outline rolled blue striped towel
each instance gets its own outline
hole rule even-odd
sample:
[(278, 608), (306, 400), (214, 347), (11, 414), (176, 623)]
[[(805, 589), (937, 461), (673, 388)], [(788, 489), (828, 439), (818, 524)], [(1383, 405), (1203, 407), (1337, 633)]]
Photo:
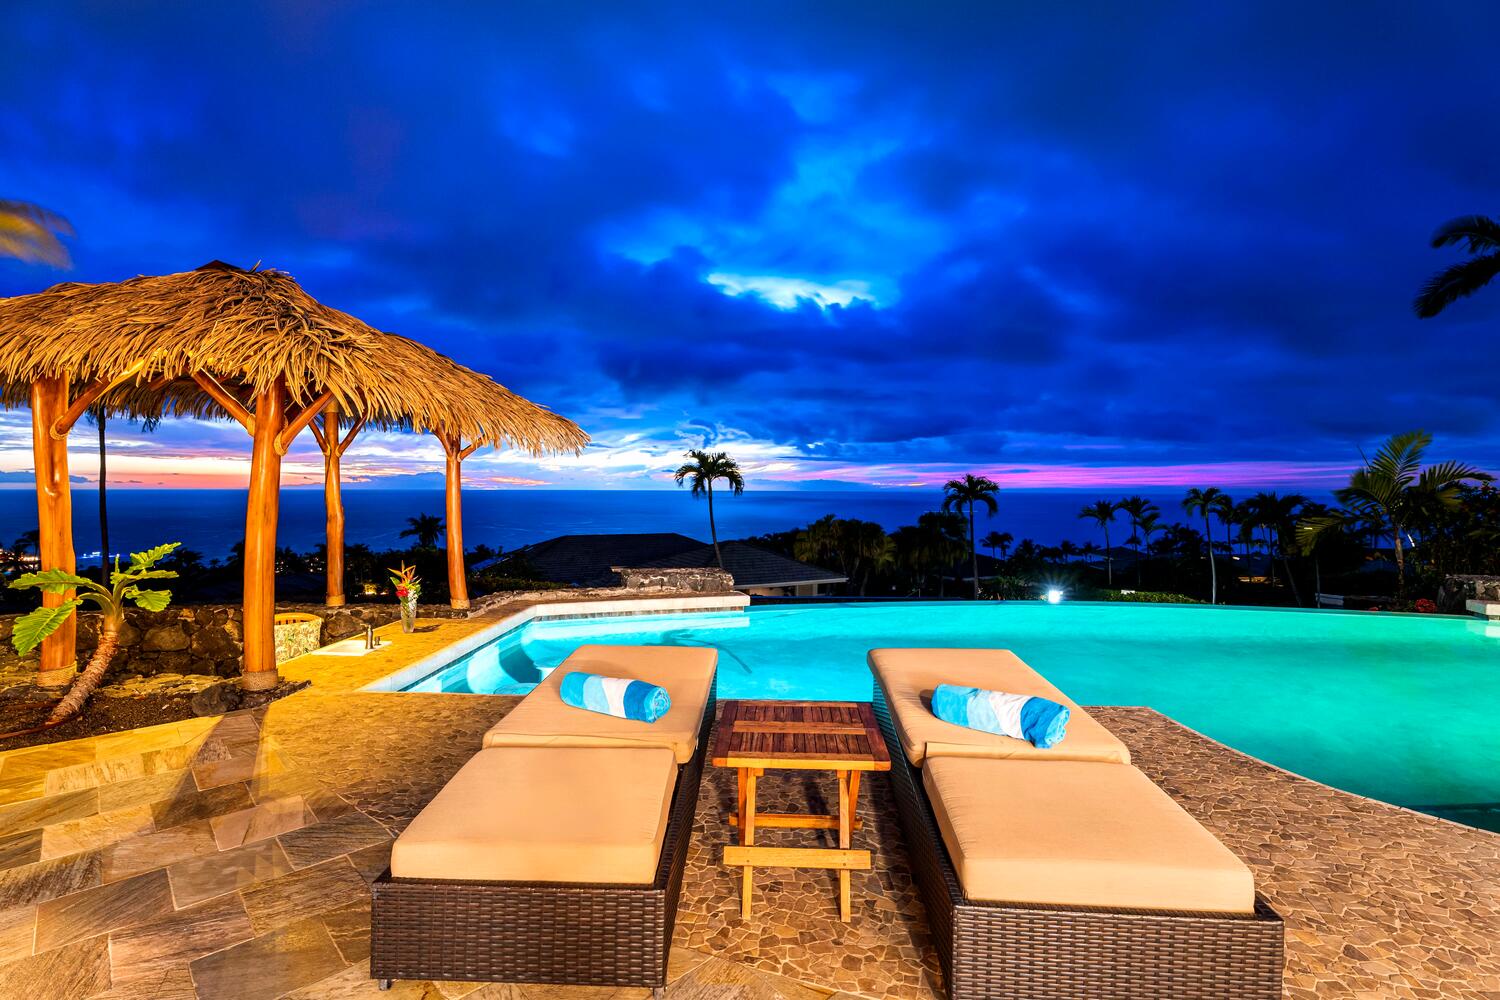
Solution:
[(664, 688), (639, 680), (603, 676), (580, 672), (570, 672), (563, 677), (560, 687), (560, 697), (568, 705), (621, 718), (653, 723), (667, 713), (671, 706), (670, 696)]
[(1041, 749), (1049, 749), (1064, 738), (1070, 710), (1065, 706), (1045, 698), (943, 684), (935, 689), (932, 699), (932, 712), (943, 721), (969, 728), (1026, 740)]

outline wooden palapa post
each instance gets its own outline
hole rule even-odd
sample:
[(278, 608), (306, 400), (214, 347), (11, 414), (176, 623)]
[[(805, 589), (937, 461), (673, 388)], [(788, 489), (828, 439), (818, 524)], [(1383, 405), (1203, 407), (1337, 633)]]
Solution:
[(467, 591), (466, 572), (462, 534), (461, 489), (461, 468), (463, 460), (479, 447), (478, 441), (464, 448), (458, 436), (444, 433), (438, 433), (446, 454), (446, 535), (448, 576), (451, 608), (466, 609), (470, 606)]
[(243, 649), (242, 686), (249, 691), (273, 689), (279, 681), (274, 642), (276, 533), (279, 513), (279, 482), (282, 458), (293, 440), (328, 404), (332, 395), (326, 392), (289, 419), (286, 383), (280, 376), (270, 386), (255, 393), (253, 414), (208, 372), (200, 371), (192, 375), (202, 389), (215, 400), (251, 434), (253, 443), (245, 528), (242, 613)]
[[(32, 383), (30, 398), (32, 415), (34, 460), (38, 513), (40, 570), (61, 569), (71, 573), (76, 571), (71, 522), (71, 502), (66, 433), (60, 439), (52, 431), (65, 417), (69, 404), (68, 380), (63, 377), (44, 377)], [(61, 686), (70, 683), (76, 671), (76, 616), (69, 616), (58, 629), (43, 641), (37, 684), (44, 686)], [(74, 591), (58, 594), (44, 592), (42, 600), (45, 607), (56, 607), (73, 598)]]
[(321, 428), (316, 421), (310, 425), (324, 457), (325, 497), (325, 538), (326, 586), (325, 605), (332, 607), (343, 606), (346, 602), (344, 587), (344, 534), (345, 520), (341, 497), (341, 458), (363, 426), (363, 419), (358, 420), (341, 439), (339, 432), (339, 405), (331, 400), (324, 408)]

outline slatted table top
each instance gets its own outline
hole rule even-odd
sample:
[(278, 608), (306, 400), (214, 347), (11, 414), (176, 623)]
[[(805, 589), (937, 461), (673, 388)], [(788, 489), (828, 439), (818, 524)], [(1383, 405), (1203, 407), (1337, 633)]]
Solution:
[(722, 767), (762, 767), (799, 769), (885, 771), (890, 769), (890, 759), (870, 702), (774, 701), (729, 700), (724, 703), (712, 752), (712, 764)]

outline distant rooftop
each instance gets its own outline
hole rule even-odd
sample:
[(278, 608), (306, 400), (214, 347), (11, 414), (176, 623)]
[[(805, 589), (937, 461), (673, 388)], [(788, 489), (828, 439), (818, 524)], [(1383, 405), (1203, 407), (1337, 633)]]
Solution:
[[(637, 534), (583, 534), (559, 536), (526, 546), (512, 553), (523, 557), (546, 580), (580, 586), (600, 586), (615, 583), (614, 567), (641, 568), (706, 568), (718, 565), (712, 545), (678, 533), (645, 533)], [(731, 574), (737, 588), (789, 586), (844, 582), (847, 577), (743, 542), (721, 542), (725, 570)], [(481, 570), (499, 560), (489, 560), (474, 567)]]

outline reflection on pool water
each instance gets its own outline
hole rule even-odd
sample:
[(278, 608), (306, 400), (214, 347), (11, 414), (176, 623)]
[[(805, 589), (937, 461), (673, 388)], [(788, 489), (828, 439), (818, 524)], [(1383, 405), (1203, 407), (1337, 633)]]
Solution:
[(720, 649), (719, 697), (869, 699), (872, 688), (864, 654), (879, 646), (1008, 647), (1082, 704), (1148, 705), (1213, 738), (1289, 770), (1340, 788), (1500, 830), (1500, 636), (1493, 624), (1451, 617), (1154, 605), (943, 602), (766, 606), (741, 612), (534, 622), (505, 635), (408, 688), (412, 690), (523, 694), (579, 645), (590, 643), (704, 645)]

